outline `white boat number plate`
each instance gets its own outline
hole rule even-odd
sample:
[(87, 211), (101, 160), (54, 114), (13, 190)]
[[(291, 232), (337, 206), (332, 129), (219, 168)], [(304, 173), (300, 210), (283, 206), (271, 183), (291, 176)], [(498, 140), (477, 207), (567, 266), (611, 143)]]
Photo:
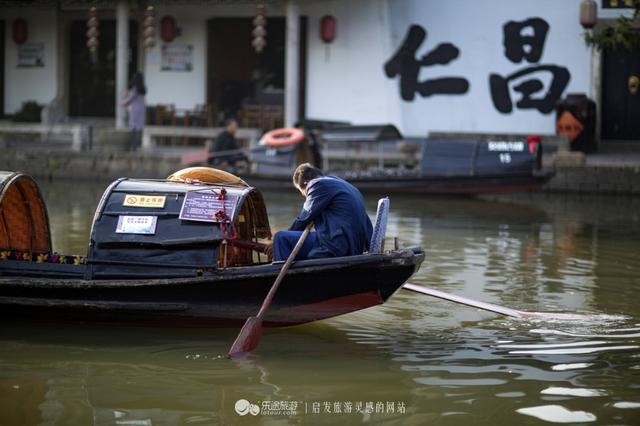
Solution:
[(488, 150), (492, 152), (498, 151), (503, 152), (523, 152), (525, 149), (525, 143), (521, 141), (488, 141)]

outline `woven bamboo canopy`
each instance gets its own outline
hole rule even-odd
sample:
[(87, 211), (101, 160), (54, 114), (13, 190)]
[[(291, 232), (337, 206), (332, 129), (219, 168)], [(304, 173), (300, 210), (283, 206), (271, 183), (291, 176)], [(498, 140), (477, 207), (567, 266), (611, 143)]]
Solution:
[(39, 189), (36, 183), (31, 176), (18, 172), (0, 172), (0, 250), (15, 250), (29, 252), (51, 252), (51, 239), (47, 209)]

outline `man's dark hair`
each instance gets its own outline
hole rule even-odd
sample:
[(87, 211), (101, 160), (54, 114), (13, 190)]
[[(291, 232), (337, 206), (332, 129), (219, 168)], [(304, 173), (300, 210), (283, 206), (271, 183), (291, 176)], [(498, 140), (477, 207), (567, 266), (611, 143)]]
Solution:
[(223, 125), (225, 128), (234, 123), (238, 124), (237, 120), (235, 118), (231, 117), (225, 119)]
[(303, 163), (298, 166), (295, 171), (293, 175), (293, 182), (294, 186), (300, 189), (305, 189), (307, 185), (311, 180), (324, 176), (321, 170), (315, 167), (309, 163)]

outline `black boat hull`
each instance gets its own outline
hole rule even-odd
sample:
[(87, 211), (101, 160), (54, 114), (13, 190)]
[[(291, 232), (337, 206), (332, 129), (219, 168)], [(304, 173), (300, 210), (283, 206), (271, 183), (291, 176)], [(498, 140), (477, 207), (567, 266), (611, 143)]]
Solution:
[[(536, 174), (534, 175), (512, 175), (478, 176), (407, 177), (397, 176), (355, 177), (344, 177), (351, 183), (364, 192), (406, 193), (421, 194), (474, 194), (504, 192), (531, 191), (540, 189), (551, 178), (551, 174)], [(251, 174), (247, 174), (242, 177), (252, 185), (267, 189), (276, 189), (291, 188), (291, 177)]]
[[(116, 280), (86, 280), (78, 278), (39, 278), (32, 268), (28, 277), (21, 276), (19, 269), (0, 269), (0, 315), (5, 318), (28, 318), (35, 319), (132, 323), (145, 326), (206, 327), (239, 325), (256, 313), (282, 265), (276, 263), (243, 268), (233, 268), (192, 278)], [(382, 254), (372, 254), (342, 258), (301, 261), (294, 264), (281, 285), (265, 320), (266, 326), (284, 326), (300, 324), (340, 315), (384, 303), (419, 267), (424, 257), (423, 250), (416, 248)]]

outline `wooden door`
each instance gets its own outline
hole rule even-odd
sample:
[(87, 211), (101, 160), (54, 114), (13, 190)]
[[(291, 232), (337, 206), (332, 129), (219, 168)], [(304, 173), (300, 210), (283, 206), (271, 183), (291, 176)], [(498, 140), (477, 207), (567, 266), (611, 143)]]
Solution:
[[(259, 117), (264, 116), (263, 111), (273, 107), (282, 107), (284, 103), (284, 78), (285, 20), (280, 17), (268, 17), (267, 24), (266, 48), (260, 53), (256, 53), (252, 45), (252, 36), (253, 26), (251, 18), (215, 18), (208, 21), (208, 64), (207, 101), (223, 117), (233, 117), (240, 118), (241, 124), (248, 119), (253, 111), (259, 111)], [(249, 120), (256, 126), (253, 120)]]
[(613, 51), (604, 51), (602, 110), (602, 140), (636, 141), (640, 142), (640, 86), (640, 49), (630, 50), (622, 48)]
[[(70, 30), (69, 83), (69, 116), (99, 117), (115, 117), (116, 63), (116, 22), (112, 20), (100, 20), (100, 35), (99, 39), (100, 45), (94, 59), (86, 46), (86, 20), (71, 22)], [(129, 67), (129, 77), (137, 70), (137, 22), (130, 21), (129, 36), (131, 53)]]

